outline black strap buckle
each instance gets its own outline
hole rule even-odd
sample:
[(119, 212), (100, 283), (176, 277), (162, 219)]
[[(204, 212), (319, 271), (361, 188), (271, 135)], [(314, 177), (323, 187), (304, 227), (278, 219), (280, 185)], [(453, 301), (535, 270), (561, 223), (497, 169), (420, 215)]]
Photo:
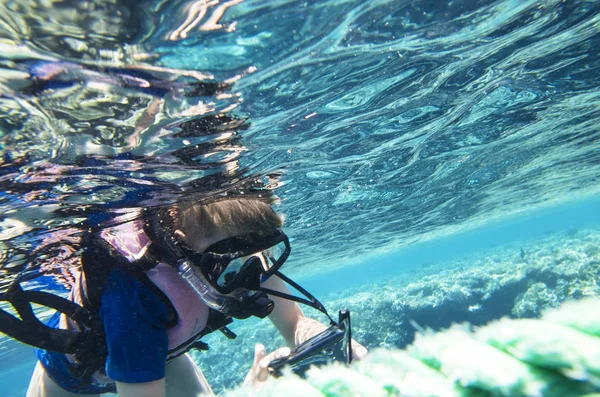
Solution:
[(229, 329), (229, 328), (225, 326), (219, 329), (219, 331), (223, 333), (227, 338), (231, 340), (236, 338), (237, 336), (234, 332)]
[(208, 344), (199, 340), (192, 345), (193, 350), (194, 349), (196, 349), (200, 351), (208, 351), (210, 348)]

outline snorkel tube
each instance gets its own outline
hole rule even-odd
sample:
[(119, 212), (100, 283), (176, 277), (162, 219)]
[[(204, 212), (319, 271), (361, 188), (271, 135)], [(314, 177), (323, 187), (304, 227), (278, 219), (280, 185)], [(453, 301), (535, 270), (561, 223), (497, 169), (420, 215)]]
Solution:
[(249, 294), (249, 290), (243, 290), (238, 289), (227, 295), (222, 294), (213, 287), (199, 269), (188, 259), (185, 258), (178, 261), (176, 268), (179, 274), (192, 288), (203, 302), (205, 302), (210, 308), (238, 319), (245, 319), (251, 316), (263, 318), (270, 314), (274, 307), (273, 301), (268, 298), (265, 292), (258, 291), (251, 295)]

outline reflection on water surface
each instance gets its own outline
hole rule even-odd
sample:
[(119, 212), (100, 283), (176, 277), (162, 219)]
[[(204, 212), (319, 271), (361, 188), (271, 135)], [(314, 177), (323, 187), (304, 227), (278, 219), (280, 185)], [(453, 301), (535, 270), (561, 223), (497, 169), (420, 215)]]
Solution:
[(2, 21), (0, 70), (2, 151), (2, 231), (5, 266), (19, 266), (37, 242), (77, 233), (83, 219), (95, 224), (122, 212), (135, 214), (136, 209), (237, 188), (239, 183), (276, 186), (295, 252), (287, 266), (300, 273), (305, 265), (318, 260), (323, 268), (331, 268), (367, 254), (485, 223), (494, 218), (598, 191), (597, 127), (599, 10), (596, 2), (474, 1), (277, 2), (235, 1), (221, 2), (145, 2), (135, 7), (126, 2), (48, 2), (5, 2), (0, 17)]

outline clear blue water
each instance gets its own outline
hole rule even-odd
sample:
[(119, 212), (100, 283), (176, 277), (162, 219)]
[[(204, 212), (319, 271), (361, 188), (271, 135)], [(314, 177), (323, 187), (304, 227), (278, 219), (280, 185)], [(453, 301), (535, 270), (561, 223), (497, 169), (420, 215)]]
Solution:
[[(302, 2), (249, 0), (226, 9), (218, 27), (208, 23), (218, 10), (213, 6), (184, 39), (181, 34), (188, 1), (144, 2), (144, 7), (128, 7), (129, 2), (106, 2), (94, 9), (91, 2), (78, 2), (79, 13), (70, 12), (75, 2), (49, 8), (26, 1), (7, 1), (0, 5), (0, 185), (0, 235), (2, 288), (16, 269), (29, 262), (34, 273), (48, 256), (55, 258), (50, 268), (66, 266), (83, 228), (123, 212), (170, 203), (184, 197), (202, 197), (232, 188), (232, 180), (258, 179), (270, 185), (281, 200), (275, 208), (286, 216), (286, 230), (293, 243), (293, 253), (285, 270), (322, 294), (440, 263), (505, 244), (511, 247), (549, 232), (582, 228), (599, 223), (600, 5), (594, 1), (308, 1)], [(4, 341), (2, 375), (6, 379), (12, 366), (32, 362), (30, 351)], [(229, 122), (206, 133), (209, 118), (216, 115)], [(9, 374), (27, 378), (25, 367)], [(21, 255), (33, 252), (35, 258), (28, 262)], [(25, 387), (15, 376), (15, 390)], [(198, 89), (198, 81), (214, 85)]]
[(318, 294), (326, 294), (332, 289), (330, 280), (336, 280), (341, 289), (346, 288), (358, 287), (362, 284), (377, 281), (396, 276), (404, 271), (421, 268), (433, 264), (443, 264), (467, 257), (481, 257), (498, 247), (505, 251), (516, 253), (526, 244), (549, 235), (572, 232), (587, 228), (599, 229), (600, 225), (600, 200), (595, 198), (568, 203), (531, 212), (524, 215), (509, 217), (478, 228), (411, 245), (394, 251), (362, 258), (357, 262), (315, 277), (309, 276), (302, 280), (304, 286)]

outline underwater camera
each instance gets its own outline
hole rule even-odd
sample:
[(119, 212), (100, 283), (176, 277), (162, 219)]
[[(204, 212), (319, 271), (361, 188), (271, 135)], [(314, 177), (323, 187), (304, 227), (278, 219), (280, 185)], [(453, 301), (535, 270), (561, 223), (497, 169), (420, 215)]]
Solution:
[(290, 354), (286, 357), (274, 360), (271, 362), (268, 369), (271, 375), (277, 377), (281, 376), (283, 367), (290, 367), (294, 373), (302, 376), (311, 365), (322, 365), (334, 361), (342, 361), (349, 365), (352, 361), (351, 330), (350, 314), (349, 310), (345, 309), (339, 311), (339, 319), (338, 323), (333, 323), (324, 331), (310, 338), (292, 350)]

